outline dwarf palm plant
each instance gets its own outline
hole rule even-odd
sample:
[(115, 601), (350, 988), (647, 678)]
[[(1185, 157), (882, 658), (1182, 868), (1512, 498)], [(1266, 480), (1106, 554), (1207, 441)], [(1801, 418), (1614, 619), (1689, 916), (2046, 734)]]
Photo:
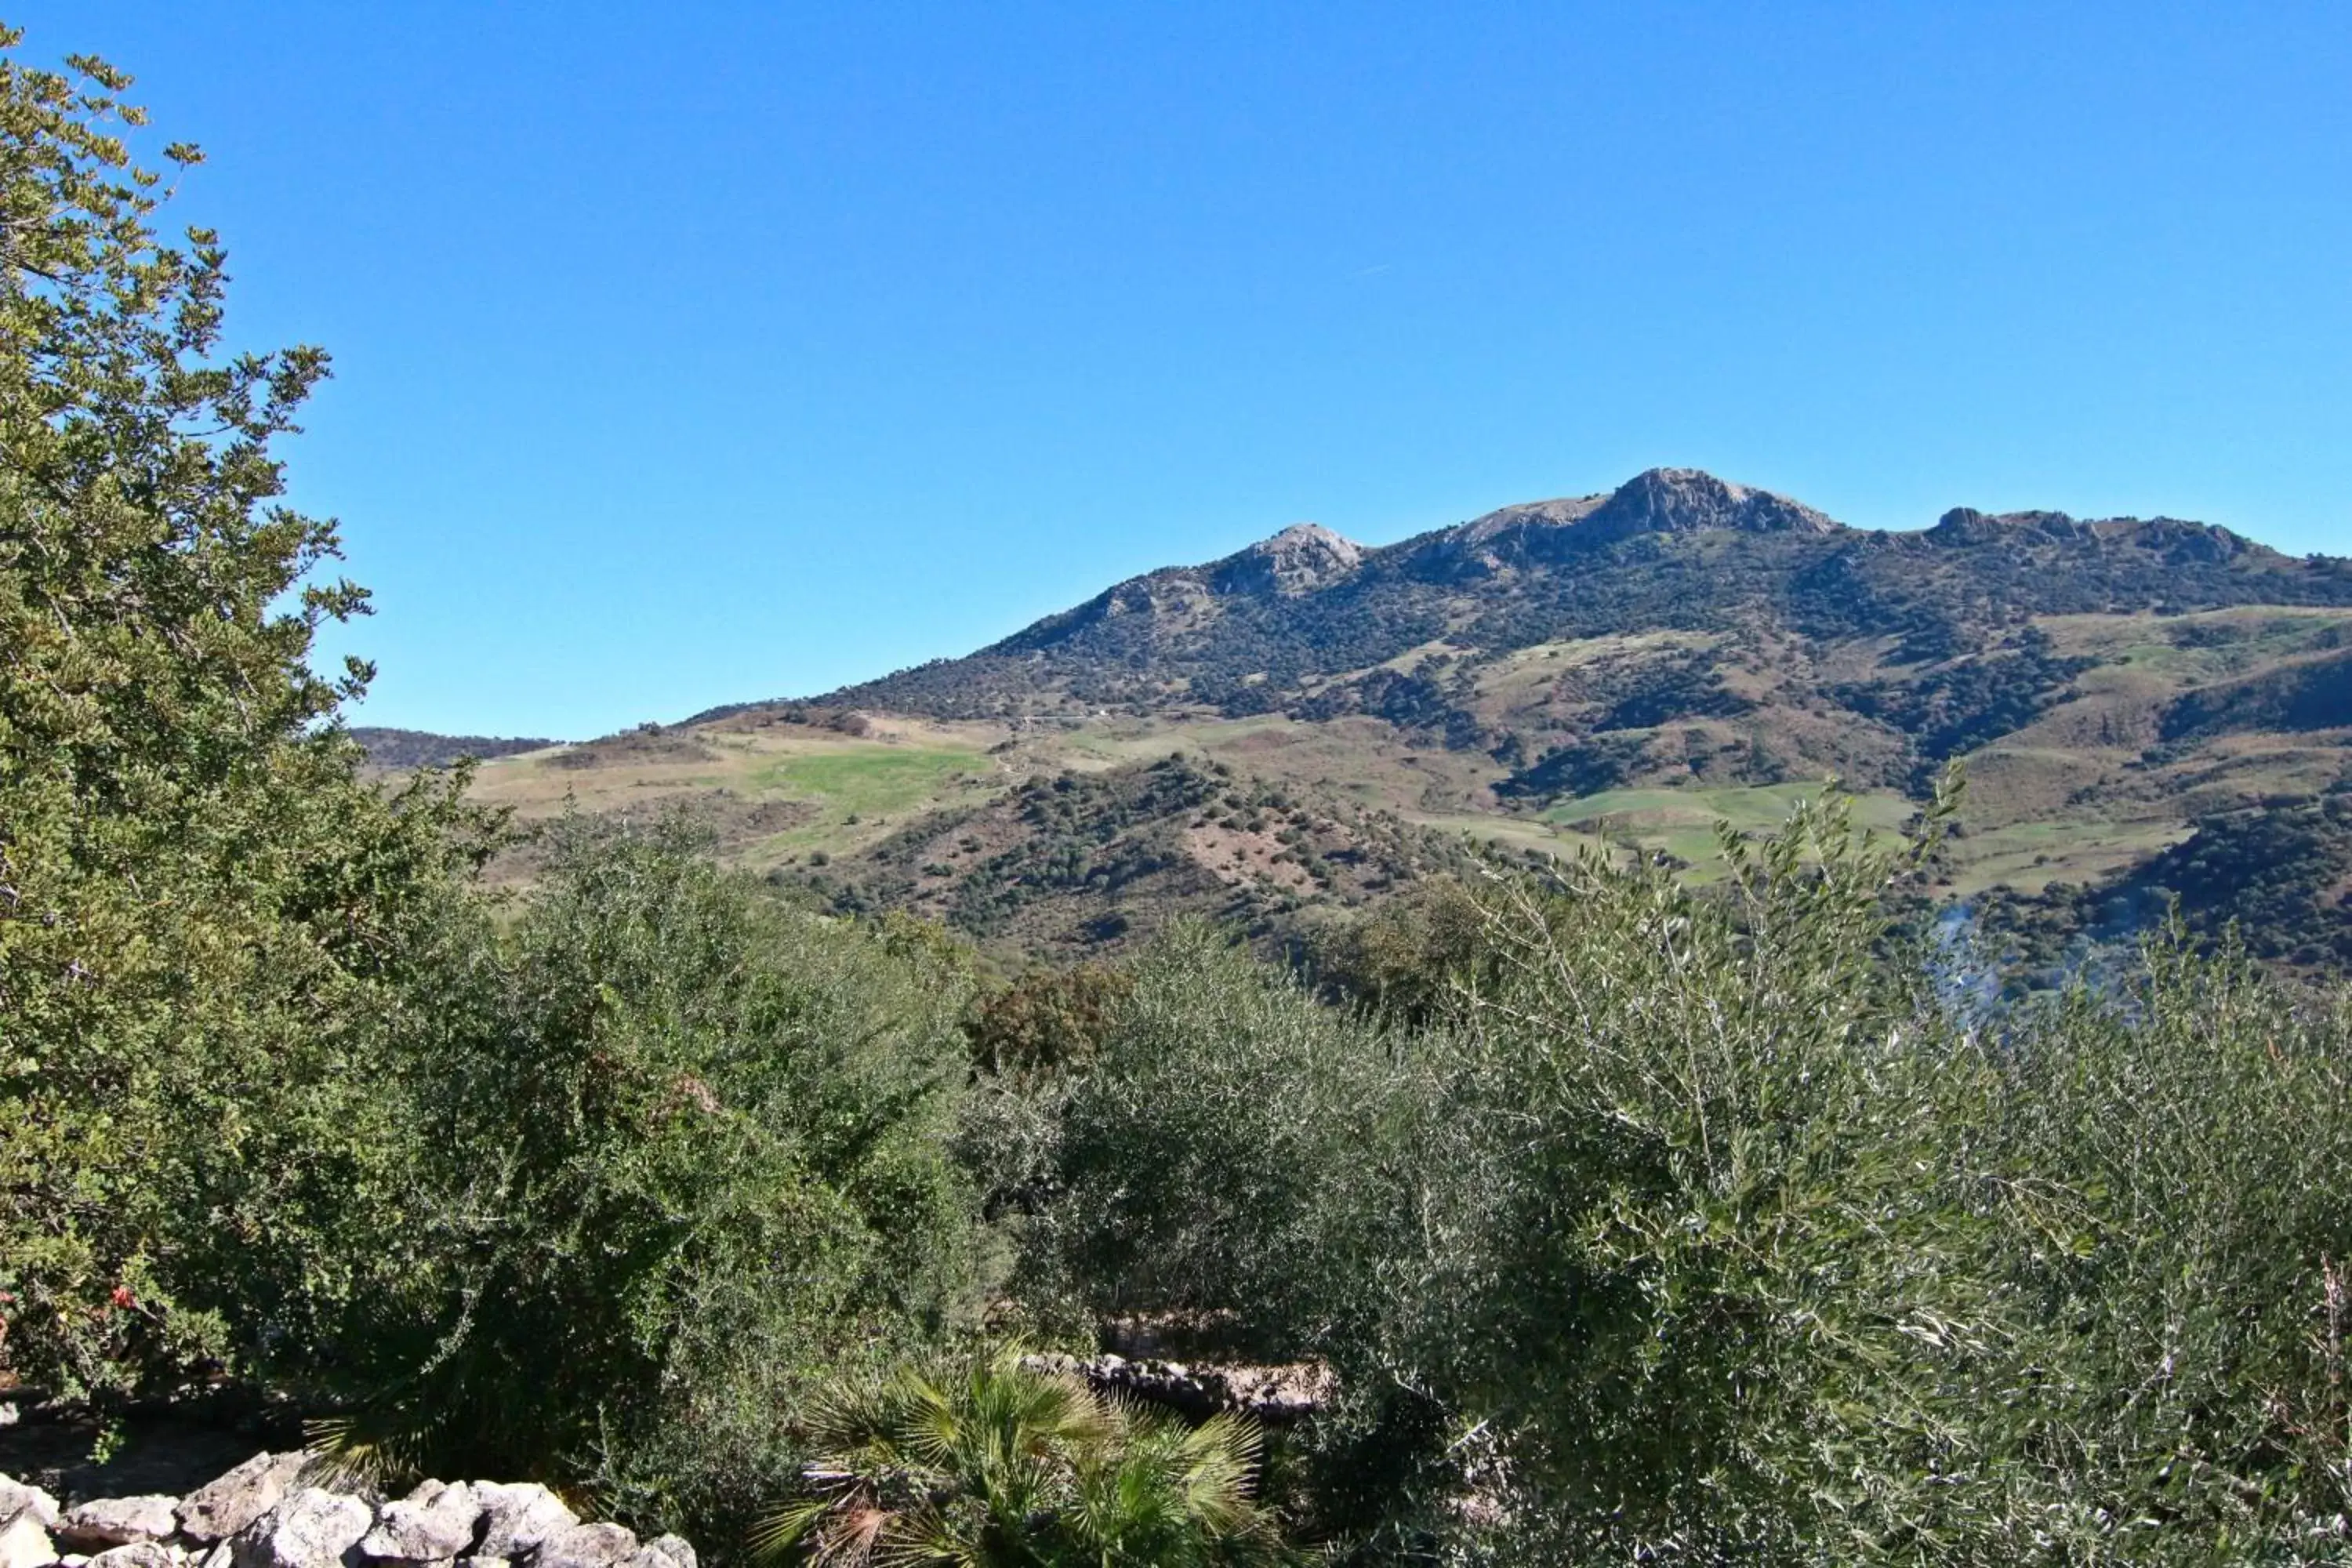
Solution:
[(1097, 1394), (1076, 1378), (1028, 1366), (1010, 1350), (938, 1374), (909, 1367), (880, 1381), (838, 1385), (813, 1405), (808, 1421), (822, 1457), (803, 1472), (809, 1494), (772, 1516), (754, 1537), (761, 1554), (828, 1564), (956, 1565), (960, 1568), (1054, 1568), (1062, 1564), (1142, 1564), (1171, 1568), (1290, 1561), (1269, 1516), (1249, 1495), (1261, 1440), (1254, 1423), (1228, 1414), (1192, 1427)]

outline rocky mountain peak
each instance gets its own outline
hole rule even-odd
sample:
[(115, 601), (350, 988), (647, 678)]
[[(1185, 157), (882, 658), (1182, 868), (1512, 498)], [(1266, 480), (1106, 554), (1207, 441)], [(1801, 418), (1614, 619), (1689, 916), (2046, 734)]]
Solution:
[(1287, 596), (1309, 592), (1351, 574), (1362, 563), (1363, 548), (1321, 524), (1304, 522), (1290, 526), (1213, 566), (1210, 573), (1211, 586), (1218, 593), (1272, 593)]
[(2032, 510), (1992, 514), (1960, 506), (1948, 510), (1921, 536), (1933, 544), (1956, 547), (1984, 546), (2015, 548), (2073, 543), (2142, 549), (2175, 564), (2226, 562), (2251, 555), (2273, 555), (2267, 548), (2221, 526), (2166, 517), (2079, 520), (2061, 510)]
[(1645, 471), (1622, 485), (1587, 517), (1583, 526), (1620, 536), (1648, 532), (1688, 532), (1713, 530), (1732, 530), (1752, 532), (1831, 533), (1842, 526), (1822, 512), (1776, 493), (1730, 482), (1699, 469), (1659, 468)]

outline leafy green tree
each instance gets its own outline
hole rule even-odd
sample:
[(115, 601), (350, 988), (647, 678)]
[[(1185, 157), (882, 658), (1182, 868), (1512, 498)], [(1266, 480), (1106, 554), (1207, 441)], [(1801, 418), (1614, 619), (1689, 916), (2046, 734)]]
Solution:
[(972, 1193), (947, 1150), (967, 1071), (958, 1024), (969, 982), (952, 952), (782, 906), (750, 879), (716, 868), (677, 824), (640, 832), (582, 821), (556, 829), (542, 877), (499, 943), (478, 952), (402, 1041), (403, 1090), (418, 1131), (405, 1226), (388, 1245), (385, 1285), (352, 1314), (315, 1374), (354, 1404), (326, 1434), (347, 1461), (409, 1474), (515, 1474), (594, 1483), (607, 1505), (638, 1519), (719, 1529), (776, 1482), (793, 1452), (772, 1417), (845, 1364), (913, 1352), (973, 1322), (982, 1283)]
[(1192, 923), (1172, 928), (1132, 966), (1132, 992), (1115, 1013), (1088, 1072), (1070, 1088), (1055, 1150), (1059, 1199), (1036, 1230), (1038, 1281), (1057, 1279), (1097, 1314), (1166, 1313), (1234, 1320), (1244, 1344), (1267, 1354), (1289, 1354), (1329, 1342), (1338, 1318), (1357, 1302), (1339, 1279), (1380, 1244), (1360, 1233), (1386, 1223), (1379, 1198), (1402, 1178), (1387, 1157), (1404, 1147), (1391, 1119), (1412, 1106), (1394, 1040), (1362, 1021), (1321, 1005), (1290, 974), (1257, 962), (1215, 929)]
[[(338, 552), (333, 524), (286, 509), (276, 445), (328, 366), (319, 349), (233, 353), (223, 337), (226, 255), (209, 229), (167, 242), (155, 227), (167, 181), (132, 160), (128, 139), (144, 123), (121, 71), (88, 57), (58, 72), (24, 66), (0, 32), (0, 1364), (64, 1390), (124, 1383), (152, 1358), (248, 1350), (286, 1327), (263, 1319), (352, 1283), (303, 1260), (379, 1182), (384, 1104), (370, 1093), (372, 1039), (404, 958), (446, 921), (450, 889), (485, 845), (457, 805), (454, 780), (388, 796), (359, 780), (359, 752), (331, 721), (370, 673), (356, 661), (331, 680), (307, 663), (317, 627), (365, 607), (362, 590), (319, 575)], [(199, 161), (193, 146), (171, 144), (162, 157), (182, 170)]]
[(905, 1366), (886, 1378), (839, 1384), (810, 1406), (806, 1416), (819, 1457), (808, 1471), (809, 1496), (772, 1516), (760, 1539), (772, 1555), (801, 1548), (814, 1563), (937, 1565), (940, 1568), (1088, 1568), (1113, 1563), (1182, 1568), (1291, 1561), (1270, 1518), (1249, 1496), (1261, 1439), (1246, 1419), (1227, 1414), (1192, 1427), (1097, 1394), (1073, 1376), (1028, 1368), (1013, 1348), (931, 1373)]

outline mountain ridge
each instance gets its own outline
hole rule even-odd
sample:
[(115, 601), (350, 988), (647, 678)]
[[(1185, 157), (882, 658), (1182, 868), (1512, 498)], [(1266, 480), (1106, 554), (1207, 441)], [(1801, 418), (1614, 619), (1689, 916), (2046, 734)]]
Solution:
[[(1715, 820), (1760, 829), (1833, 776), (1885, 827), (1914, 815), (1948, 763), (1966, 763), (1972, 791), (1945, 889), (1953, 898), (2008, 888), (2050, 925), (2120, 906), (2102, 887), (2135, 876), (2130, 908), (2150, 909), (2149, 878), (2189, 878), (2201, 899), (2259, 846), (2294, 842), (2311, 864), (2263, 897), (2278, 952), (2336, 951), (2291, 931), (2352, 918), (2352, 841), (2323, 823), (2298, 837), (2245, 830), (2244, 815), (2328, 795), (2352, 775), (2352, 561), (2288, 556), (2230, 530), (2189, 521), (1952, 509), (1917, 531), (1855, 529), (1793, 498), (1690, 469), (1656, 468), (1604, 493), (1518, 503), (1377, 547), (1301, 523), (1213, 561), (1137, 574), (980, 649), (799, 700), (728, 704), (662, 731), (488, 763), (483, 784), (529, 814), (576, 795), (586, 808), (633, 812), (670, 798), (709, 816), (727, 854), (851, 911), (899, 907), (938, 915), (1013, 952), (1068, 953), (1150, 927), (1149, 910), (1232, 914), (1275, 941), (1286, 921), (1379, 899), (1439, 863), (1416, 834), (1463, 835), (1526, 852), (1633, 845), (1712, 876)], [(1227, 771), (1186, 804), (1154, 768), (1176, 755)]]

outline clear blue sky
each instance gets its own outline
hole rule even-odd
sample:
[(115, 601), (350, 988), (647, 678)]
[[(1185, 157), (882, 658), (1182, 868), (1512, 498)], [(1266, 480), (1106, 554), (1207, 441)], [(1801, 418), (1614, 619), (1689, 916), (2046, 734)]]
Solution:
[(380, 613), (344, 640), (383, 666), (360, 722), (580, 737), (730, 700), (812, 691), (983, 643), (1149, 566), (1211, 558), (1303, 518), (1381, 542), (1518, 500), (1606, 489), (1648, 465), (1691, 465), (1791, 493), (1853, 524), (1918, 528), (1951, 504), (2200, 517), (2298, 552), (2352, 548), (2352, 5), (355, 5), (17, 0), (29, 58), (96, 50), (137, 74), (160, 132), (207, 147), (178, 209), (224, 230), (236, 263), (232, 329), (244, 342), (321, 342), (339, 367), (290, 456), (299, 501), (338, 517)]

